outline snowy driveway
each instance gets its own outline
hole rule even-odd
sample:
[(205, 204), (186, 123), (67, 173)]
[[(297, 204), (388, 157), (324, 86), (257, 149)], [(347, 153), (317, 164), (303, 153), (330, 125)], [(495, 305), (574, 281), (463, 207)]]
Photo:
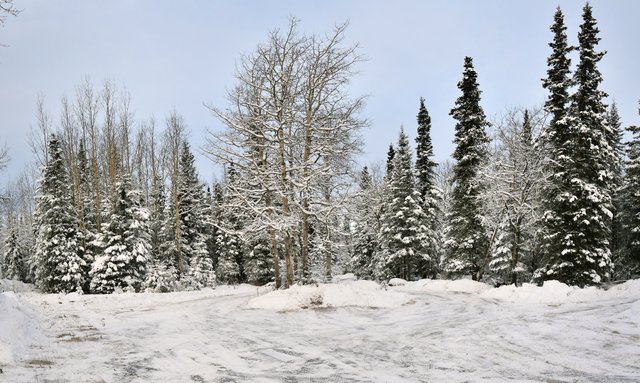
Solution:
[(637, 298), (620, 297), (583, 303), (543, 304), (514, 303), (484, 298), (477, 294), (405, 290), (413, 302), (395, 309), (331, 308), (282, 312), (244, 308), (247, 301), (258, 293), (255, 288), (244, 286), (237, 289), (221, 288), (211, 291), (189, 293), (95, 296), (22, 294), (19, 298), (34, 305), (44, 316), (42, 326), (47, 336), (18, 359), (14, 366), (5, 366), (0, 381), (7, 382), (346, 382), (640, 382), (640, 332), (637, 319), (631, 317), (640, 302)]

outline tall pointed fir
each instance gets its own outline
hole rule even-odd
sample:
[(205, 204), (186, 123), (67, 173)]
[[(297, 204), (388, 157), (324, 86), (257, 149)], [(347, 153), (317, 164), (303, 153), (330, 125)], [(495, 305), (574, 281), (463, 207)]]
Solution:
[(614, 101), (608, 111), (607, 119), (609, 127), (608, 134), (608, 140), (615, 154), (615, 161), (611, 163), (611, 170), (613, 174), (613, 179), (610, 185), (610, 190), (613, 206), (611, 224), (611, 255), (614, 266), (614, 276), (618, 277), (619, 266), (623, 259), (624, 255), (624, 233), (623, 222), (621, 217), (624, 201), (624, 197), (621, 190), (624, 178), (624, 149), (622, 125), (617, 106)]
[(487, 146), (489, 141), (485, 129), (489, 124), (480, 103), (480, 92), (477, 80), (477, 74), (473, 66), (472, 58), (465, 57), (463, 79), (458, 83), (458, 87), (462, 92), (450, 114), (457, 122), (455, 129), (455, 139), (456, 147), (453, 156), (456, 161), (453, 178), (454, 187), (451, 199), (451, 208), (446, 218), (444, 271), (452, 275), (470, 274), (475, 281), (481, 278), (488, 260), (488, 240), (482, 220), (483, 205), (481, 195), (484, 188), (481, 172), (487, 161), (488, 155)]
[[(570, 72), (571, 61), (567, 55), (576, 48), (568, 45), (563, 13), (558, 6), (554, 18), (554, 22), (550, 29), (553, 33), (553, 40), (549, 45), (553, 51), (547, 60), (547, 77), (542, 80), (544, 87), (550, 92), (544, 106), (546, 112), (550, 113), (551, 117), (548, 127), (541, 132), (540, 142), (547, 154), (544, 166), (549, 179), (543, 190), (543, 204), (546, 208), (543, 214), (543, 249), (545, 256), (544, 262), (548, 262), (553, 257), (562, 254), (566, 247), (571, 243), (570, 239), (565, 240), (565, 221), (572, 219), (566, 214), (574, 198), (571, 192), (569, 169), (573, 166), (572, 149), (572, 138), (567, 116), (567, 107), (569, 100), (569, 89), (571, 85)], [(536, 272), (535, 279), (542, 281), (547, 278), (547, 267), (543, 266)]]
[(393, 169), (388, 186), (385, 214), (382, 218), (381, 236), (382, 242), (381, 260), (378, 267), (384, 270), (381, 274), (387, 277), (397, 277), (410, 280), (417, 276), (417, 267), (420, 262), (429, 260), (429, 256), (426, 252), (424, 246), (427, 236), (428, 229), (425, 225), (425, 215), (423, 209), (423, 204), (420, 194), (416, 189), (411, 152), (407, 136), (401, 127), (397, 149), (393, 161)]
[(37, 189), (38, 193), (35, 217), (35, 225), (36, 243), (35, 247), (36, 285), (45, 292), (57, 293), (82, 292), (86, 276), (82, 273), (86, 263), (82, 255), (83, 251), (80, 240), (77, 217), (74, 209), (70, 178), (65, 168), (61, 146), (57, 136), (53, 134), (48, 142), (49, 158), (44, 168), (43, 176)]
[[(609, 278), (612, 267), (610, 255), (610, 230), (612, 211), (610, 184), (613, 180), (612, 164), (615, 160), (615, 153), (610, 143), (611, 131), (607, 121), (607, 111), (603, 101), (606, 94), (598, 89), (602, 77), (596, 65), (605, 54), (594, 50), (600, 39), (597, 35), (598, 29), (589, 4), (583, 8), (583, 20), (578, 37), (579, 41), (579, 61), (573, 80), (578, 89), (572, 96), (568, 117), (558, 122), (554, 119), (556, 132), (563, 129), (566, 133), (558, 133), (554, 141), (555, 148), (552, 160), (558, 162), (552, 174), (552, 182), (557, 183), (555, 196), (549, 196), (552, 203), (545, 215), (548, 232), (547, 267), (539, 276), (543, 279), (555, 279), (571, 285), (597, 285)], [(549, 88), (558, 82), (549, 79), (545, 84)], [(564, 140), (558, 141), (561, 136)]]
[(361, 172), (359, 184), (359, 191), (355, 198), (354, 208), (353, 243), (353, 255), (350, 262), (350, 269), (358, 278), (365, 279), (370, 279), (374, 278), (375, 256), (379, 246), (377, 234), (379, 230), (376, 214), (377, 205), (372, 192), (373, 183), (366, 165)]
[(439, 215), (438, 208), (438, 200), (441, 194), (435, 184), (435, 171), (437, 164), (433, 159), (433, 147), (430, 133), (431, 129), (431, 119), (425, 106), (424, 99), (421, 98), (417, 119), (418, 125), (416, 141), (416, 187), (423, 201), (423, 208), (425, 215), (425, 225), (427, 228), (427, 237), (424, 244), (425, 250), (430, 258), (427, 262), (425, 257), (418, 263), (418, 268), (422, 277), (437, 275), (437, 268), (439, 261), (439, 254), (440, 242), (438, 232), (438, 219)]
[(102, 254), (96, 257), (91, 272), (91, 291), (97, 293), (111, 293), (120, 289), (124, 291), (140, 291), (144, 285), (151, 246), (148, 223), (149, 219), (149, 211), (142, 203), (142, 196), (139, 190), (132, 189), (131, 182), (127, 175), (116, 183), (116, 200), (103, 234), (104, 238), (104, 250)]
[(218, 282), (228, 284), (236, 284), (242, 282), (242, 272), (240, 266), (243, 258), (242, 244), (238, 232), (240, 228), (240, 222), (235, 212), (236, 206), (235, 196), (228, 192), (229, 188), (234, 187), (239, 177), (232, 162), (227, 169), (226, 180), (226, 185), (227, 191), (223, 198), (222, 209), (220, 212), (216, 242), (216, 246), (218, 250), (218, 257), (216, 271), (216, 278)]
[(23, 248), (20, 243), (17, 226), (11, 216), (7, 221), (5, 229), (6, 233), (3, 250), (4, 254), (2, 262), (2, 273), (4, 278), (22, 281), (26, 281), (27, 273), (26, 255)]
[(626, 170), (622, 192), (624, 200), (624, 205), (622, 217), (625, 232), (624, 239), (624, 255), (617, 266), (619, 270), (618, 277), (622, 279), (634, 278), (640, 276), (640, 126), (631, 126), (626, 129), (632, 135), (631, 139), (627, 144), (627, 153)]

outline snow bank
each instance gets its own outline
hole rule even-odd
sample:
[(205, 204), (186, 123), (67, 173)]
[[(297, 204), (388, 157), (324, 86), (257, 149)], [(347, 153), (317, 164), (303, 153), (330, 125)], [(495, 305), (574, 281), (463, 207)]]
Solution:
[(407, 303), (411, 300), (406, 294), (382, 289), (377, 283), (370, 281), (356, 281), (349, 283), (293, 286), (288, 289), (275, 291), (262, 296), (251, 299), (247, 304), (246, 308), (257, 309), (269, 309), (281, 311), (286, 311), (310, 308), (347, 307), (390, 308), (397, 307)]
[(35, 289), (33, 285), (24, 283), (19, 281), (7, 279), (0, 279), (0, 292), (11, 291), (18, 293), (21, 292), (33, 292)]
[[(581, 288), (567, 285), (558, 281), (546, 281), (542, 287), (526, 283), (519, 287), (507, 285), (496, 288), (486, 284), (466, 279), (458, 280), (425, 280), (413, 282), (408, 282), (404, 285), (398, 284), (393, 289), (399, 291), (424, 292), (450, 292), (474, 294), (482, 298), (524, 303), (558, 304), (566, 302), (586, 302), (601, 299), (623, 298), (640, 299), (640, 279), (628, 281), (605, 290), (594, 287)], [(391, 280), (388, 285), (392, 286)]]
[(551, 281), (546, 281), (542, 287), (530, 284), (524, 284), (520, 287), (515, 287), (512, 285), (486, 290), (482, 292), (481, 297), (523, 303), (533, 303), (556, 304), (567, 302), (584, 302), (599, 299), (622, 298), (636, 298), (640, 299), (640, 280), (632, 280), (619, 285), (614, 286), (607, 290), (591, 287), (581, 288), (567, 285), (558, 281), (553, 280)]
[(436, 280), (425, 279), (413, 282), (407, 282), (404, 287), (408, 290), (426, 291), (435, 292), (446, 292), (469, 293), (477, 293), (492, 288), (491, 286), (484, 283), (479, 282), (467, 279), (453, 280)]
[(14, 364), (16, 355), (23, 355), (28, 345), (35, 342), (35, 340), (41, 337), (41, 333), (37, 323), (37, 314), (27, 306), (21, 302), (17, 296), (12, 292), (0, 293), (0, 365)]

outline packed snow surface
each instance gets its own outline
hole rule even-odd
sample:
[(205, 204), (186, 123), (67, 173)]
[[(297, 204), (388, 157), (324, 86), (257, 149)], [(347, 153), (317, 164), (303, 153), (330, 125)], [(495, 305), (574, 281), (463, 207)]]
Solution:
[[(640, 281), (631, 281), (606, 290), (574, 288), (552, 281), (541, 287), (534, 286), (493, 288), (473, 281), (417, 281), (385, 289), (371, 282), (357, 282), (347, 277), (338, 284), (295, 287), (283, 292), (243, 285), (235, 287), (221, 286), (213, 290), (162, 294), (46, 295), (30, 292), (0, 294), (0, 346), (5, 353), (0, 362), (2, 382), (392, 382), (640, 382)], [(323, 303), (306, 305), (310, 296), (316, 302)]]

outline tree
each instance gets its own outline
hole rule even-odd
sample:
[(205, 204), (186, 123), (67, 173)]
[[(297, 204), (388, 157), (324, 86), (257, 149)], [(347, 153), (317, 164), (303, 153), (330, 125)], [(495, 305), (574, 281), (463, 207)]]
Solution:
[[(347, 46), (343, 43), (346, 25), (340, 26), (328, 37), (302, 36), (297, 33), (297, 21), (293, 20), (286, 32), (274, 31), (266, 44), (257, 47), (256, 52), (244, 58), (237, 74), (238, 85), (230, 94), (232, 107), (225, 110), (213, 107), (212, 111), (229, 129), (209, 138), (208, 153), (221, 164), (234, 164), (242, 179), (230, 187), (229, 194), (238, 197), (226, 199), (247, 224), (240, 229), (242, 237), (253, 237), (265, 234), (270, 238), (273, 266), (276, 276), (276, 286), (280, 284), (280, 266), (279, 247), (283, 249), (285, 286), (289, 286), (297, 280), (305, 281), (309, 278), (310, 228), (315, 220), (327, 233), (326, 240), (332, 236), (337, 213), (346, 207), (354, 157), (361, 145), (357, 133), (367, 123), (358, 116), (364, 104), (364, 97), (350, 98), (346, 87), (353, 75), (355, 65), (362, 60), (357, 51), (357, 45)], [(325, 254), (325, 270), (330, 270), (334, 249)], [(296, 256), (297, 247), (300, 255)]]
[(126, 291), (140, 291), (144, 284), (150, 252), (150, 235), (148, 226), (149, 214), (148, 209), (142, 206), (141, 195), (139, 191), (131, 188), (131, 180), (126, 177), (117, 183), (117, 194), (118, 198), (109, 219), (109, 223), (103, 233), (104, 241), (104, 250), (102, 254), (97, 256), (91, 270), (91, 291), (97, 293), (111, 293), (119, 289)]
[(4, 21), (5, 21), (8, 15), (11, 16), (17, 16), (20, 12), (21, 11), (17, 9), (13, 3), (13, 0), (0, 0), (0, 25), (4, 25)]
[(494, 207), (487, 217), (497, 231), (496, 243), (492, 247), (492, 258), (489, 265), (491, 270), (500, 276), (505, 283), (517, 284), (526, 275), (530, 276), (539, 266), (539, 251), (537, 247), (536, 234), (540, 224), (540, 190), (545, 181), (542, 169), (543, 151), (534, 144), (534, 125), (538, 130), (543, 121), (538, 112), (534, 114), (535, 120), (530, 117), (529, 110), (524, 110), (523, 119), (519, 119), (520, 111), (510, 112), (501, 123), (495, 124), (495, 144), (488, 176), (490, 183), (485, 195), (485, 205)]
[[(545, 214), (545, 223), (547, 231), (547, 267), (538, 274), (539, 279), (556, 279), (572, 285), (597, 285), (609, 278), (612, 265), (610, 257), (610, 233), (612, 210), (610, 184), (613, 180), (612, 165), (617, 160), (610, 141), (612, 133), (606, 119), (607, 111), (603, 101), (606, 94), (598, 89), (603, 78), (596, 66), (605, 53), (594, 50), (600, 39), (591, 8), (587, 3), (583, 10), (583, 23), (580, 28), (579, 39), (579, 61), (573, 80), (577, 87), (576, 92), (571, 96), (569, 114), (559, 112), (560, 104), (549, 100), (549, 109), (554, 114), (550, 136), (552, 160), (556, 162), (551, 168), (551, 181), (553, 185), (547, 193), (548, 210)], [(552, 89), (552, 96), (556, 96), (563, 83), (549, 77), (547, 87)], [(551, 62), (550, 72), (557, 67), (557, 62)], [(563, 119), (557, 120), (555, 114), (561, 115)]]
[(353, 253), (350, 263), (350, 269), (358, 278), (365, 279), (372, 279), (375, 275), (375, 264), (377, 252), (379, 247), (378, 234), (380, 230), (379, 225), (379, 217), (376, 217), (376, 210), (380, 201), (376, 201), (373, 188), (373, 180), (366, 165), (361, 172), (358, 194), (355, 197), (354, 208), (353, 213), (355, 217), (353, 227)]
[(397, 277), (409, 280), (415, 276), (417, 266), (422, 259), (429, 261), (430, 257), (425, 250), (425, 245), (428, 235), (428, 229), (425, 225), (426, 216), (423, 210), (423, 202), (419, 192), (416, 188), (411, 153), (407, 137), (401, 128), (396, 152), (394, 157), (393, 170), (389, 184), (385, 213), (382, 219), (381, 237), (382, 241), (382, 263), (378, 266), (385, 270), (382, 274), (391, 277)]
[(17, 227), (11, 219), (7, 222), (6, 235), (4, 243), (4, 255), (2, 265), (2, 272), (4, 278), (25, 281), (27, 276), (26, 254), (20, 240)]
[(35, 223), (36, 241), (35, 249), (36, 283), (40, 289), (46, 292), (81, 292), (86, 277), (83, 273), (86, 262), (82, 255), (83, 249), (81, 245), (77, 219), (74, 207), (70, 180), (64, 165), (60, 143), (55, 133), (49, 141), (49, 160), (43, 171), (43, 176), (38, 189)]
[(624, 230), (624, 249), (617, 266), (618, 270), (618, 276), (621, 278), (631, 278), (640, 275), (640, 126), (628, 126), (627, 131), (633, 136), (627, 144), (626, 150), (628, 158), (626, 162), (626, 172), (623, 185), (621, 192), (624, 203), (621, 216)]
[(482, 220), (483, 205), (481, 197), (484, 187), (481, 177), (481, 172), (487, 161), (488, 154), (487, 150), (488, 138), (484, 128), (489, 126), (480, 103), (480, 92), (477, 81), (477, 74), (473, 66), (472, 58), (465, 57), (463, 79), (458, 83), (458, 87), (462, 92), (450, 114), (457, 122), (455, 129), (455, 140), (456, 146), (453, 156), (456, 161), (453, 171), (454, 188), (452, 193), (451, 208), (447, 215), (444, 268), (446, 272), (456, 275), (469, 273), (475, 281), (482, 277), (488, 258), (489, 243)]
[(611, 170), (613, 179), (609, 186), (611, 195), (613, 208), (611, 222), (611, 247), (612, 261), (614, 264), (614, 272), (616, 273), (621, 269), (617, 266), (623, 261), (624, 255), (624, 231), (623, 222), (621, 216), (624, 205), (624, 196), (621, 190), (624, 180), (624, 150), (622, 125), (618, 111), (617, 104), (613, 102), (608, 112), (608, 117), (607, 121), (609, 126), (608, 140), (615, 154), (615, 161), (611, 163)]
[(417, 117), (418, 127), (416, 141), (416, 187), (420, 195), (423, 202), (423, 210), (425, 214), (425, 224), (427, 228), (427, 237), (424, 244), (426, 252), (431, 260), (427, 262), (425, 257), (419, 263), (418, 267), (422, 276), (435, 275), (437, 268), (437, 255), (439, 252), (440, 242), (437, 233), (439, 223), (438, 200), (442, 193), (435, 187), (435, 171), (437, 164), (433, 159), (433, 147), (430, 133), (431, 129), (431, 119), (425, 106), (423, 97), (421, 97), (419, 111)]

